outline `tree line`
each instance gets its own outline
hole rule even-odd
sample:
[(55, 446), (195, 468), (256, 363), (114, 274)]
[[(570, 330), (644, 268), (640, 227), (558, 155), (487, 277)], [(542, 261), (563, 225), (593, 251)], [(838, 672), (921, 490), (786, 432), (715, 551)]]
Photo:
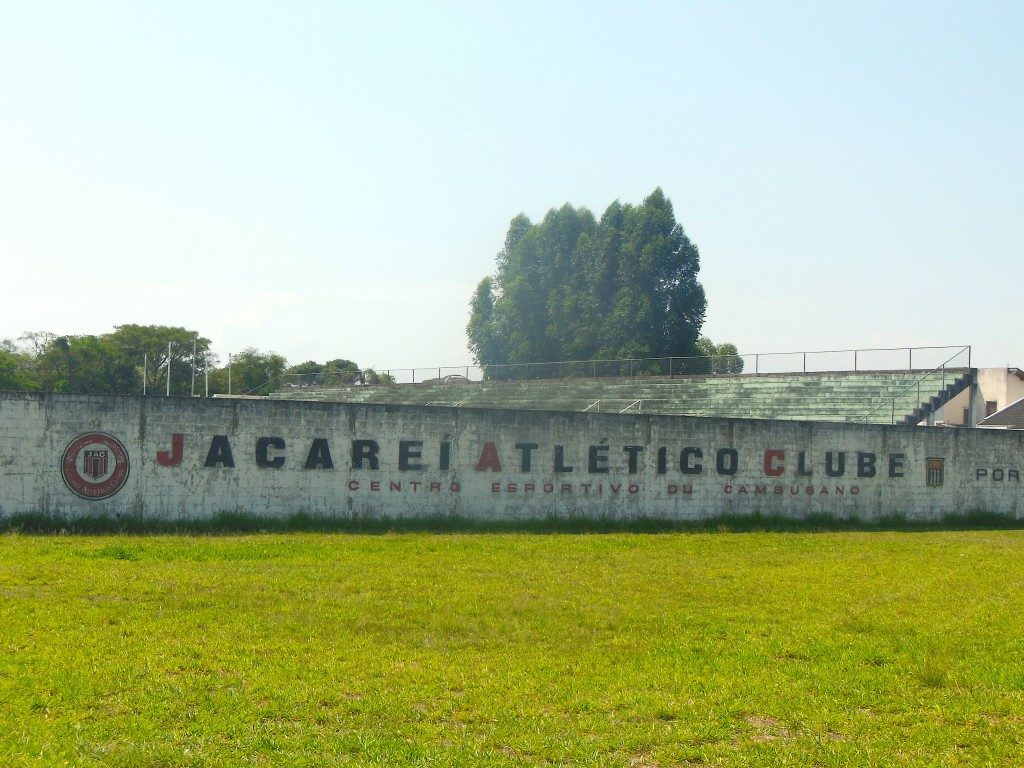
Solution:
[(359, 383), (387, 383), (391, 378), (370, 369), (363, 370), (352, 360), (336, 359), (323, 363), (308, 361), (292, 366), (280, 354), (248, 348), (230, 356), (230, 361), (223, 361), (210, 351), (210, 340), (194, 330), (181, 327), (130, 324), (117, 326), (112, 332), (99, 335), (59, 335), (47, 332), (28, 332), (18, 338), (0, 341), (0, 390), (96, 394), (137, 394), (166, 395), (181, 396), (228, 393), (265, 395), (287, 387), (327, 381), (333, 385)]

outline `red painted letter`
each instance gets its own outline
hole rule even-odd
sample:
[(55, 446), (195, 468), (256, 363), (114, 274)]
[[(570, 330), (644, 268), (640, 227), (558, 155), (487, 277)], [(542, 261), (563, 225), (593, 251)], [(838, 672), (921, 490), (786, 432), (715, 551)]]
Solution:
[(171, 451), (157, 451), (156, 460), (159, 465), (169, 467), (177, 466), (181, 463), (183, 458), (184, 438), (184, 433), (173, 433), (171, 437)]
[(501, 466), (500, 461), (496, 447), (493, 442), (486, 442), (483, 447), (477, 464), (475, 468), (477, 472), (489, 469), (495, 472), (501, 472)]
[(783, 475), (784, 469), (781, 462), (784, 457), (784, 451), (776, 449), (770, 449), (765, 451), (764, 458), (764, 472), (767, 476), (776, 477)]

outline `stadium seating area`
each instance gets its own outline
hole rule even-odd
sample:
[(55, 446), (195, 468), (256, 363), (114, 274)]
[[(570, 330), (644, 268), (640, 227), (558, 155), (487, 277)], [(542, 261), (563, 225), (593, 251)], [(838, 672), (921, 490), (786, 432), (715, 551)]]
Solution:
[(330, 388), (293, 387), (273, 394), (271, 398), (393, 404), (407, 404), (485, 408), (651, 413), (658, 414), (853, 422), (915, 424), (970, 384), (973, 369), (959, 368), (930, 371), (841, 372), (669, 377), (520, 380), (516, 381), (448, 382)]

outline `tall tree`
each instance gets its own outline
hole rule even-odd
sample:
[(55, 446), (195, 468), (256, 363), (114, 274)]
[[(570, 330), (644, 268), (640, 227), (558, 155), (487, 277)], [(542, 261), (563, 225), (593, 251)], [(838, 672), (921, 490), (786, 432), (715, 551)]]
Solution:
[(725, 343), (717, 345), (710, 339), (702, 336), (698, 340), (697, 344), (698, 352), (701, 356), (691, 367), (693, 373), (737, 374), (742, 372), (744, 368), (744, 360), (738, 353), (737, 347), (731, 343)]
[[(281, 387), (280, 379), (286, 368), (286, 358), (273, 352), (263, 353), (254, 348), (246, 348), (231, 357), (230, 365), (231, 393), (237, 395), (247, 394), (252, 395), (267, 395)], [(228, 369), (224, 367), (211, 374), (211, 392), (220, 393), (228, 393)]]
[(185, 396), (192, 393), (193, 366), (195, 370), (197, 394), (204, 391), (200, 382), (207, 360), (212, 368), (217, 362), (215, 358), (209, 356), (210, 340), (195, 331), (181, 327), (126, 325), (115, 326), (115, 331), (104, 336), (115, 348), (119, 357), (127, 366), (130, 372), (126, 377), (136, 388), (129, 387), (121, 390), (125, 392), (136, 391), (141, 384), (143, 361), (149, 365), (146, 375), (149, 390), (153, 395), (166, 392), (168, 361), (168, 342), (170, 342), (170, 360), (171, 394)]
[(659, 188), (637, 206), (613, 202), (598, 221), (589, 210), (568, 205), (550, 211), (540, 223), (532, 224), (523, 214), (512, 219), (503, 250), (498, 254), (496, 275), (483, 278), (473, 295), (467, 332), (471, 352), (490, 375), (515, 375), (494, 366), (572, 360), (685, 356), (693, 355), (706, 309), (705, 293), (697, 280), (699, 253), (675, 219), (672, 204)]
[(12, 346), (2, 345), (0, 349), (0, 391), (22, 391), (35, 389), (36, 385), (31, 367), (31, 358), (19, 352)]

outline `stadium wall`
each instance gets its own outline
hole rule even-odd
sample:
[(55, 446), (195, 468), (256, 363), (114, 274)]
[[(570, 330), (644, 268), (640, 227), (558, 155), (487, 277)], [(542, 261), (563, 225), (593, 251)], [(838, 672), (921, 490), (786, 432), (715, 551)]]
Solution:
[(130, 515), (170, 519), (207, 517), (228, 510), (275, 517), (294, 514), (408, 517), (456, 514), (473, 518), (499, 519), (578, 515), (615, 518), (650, 517), (689, 519), (758, 512), (798, 517), (813, 514), (871, 518), (896, 512), (923, 519), (981, 510), (1021, 516), (1020, 495), (1024, 434), (1019, 432), (621, 414), (522, 411), (234, 399), (196, 399), (10, 394), (0, 394), (0, 515), (39, 513), (62, 517)]

